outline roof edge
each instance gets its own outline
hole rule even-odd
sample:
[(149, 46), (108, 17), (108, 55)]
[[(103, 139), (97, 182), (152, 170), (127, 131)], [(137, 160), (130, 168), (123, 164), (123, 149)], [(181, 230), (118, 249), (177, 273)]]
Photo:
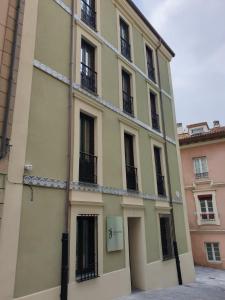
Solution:
[(144, 15), (140, 10), (134, 3), (132, 0), (126, 0), (128, 3), (134, 10), (147, 26), (155, 35), (162, 43), (169, 52), (173, 58), (174, 56), (175, 58), (175, 54), (174, 52), (165, 41), (160, 35), (157, 31), (150, 23)]

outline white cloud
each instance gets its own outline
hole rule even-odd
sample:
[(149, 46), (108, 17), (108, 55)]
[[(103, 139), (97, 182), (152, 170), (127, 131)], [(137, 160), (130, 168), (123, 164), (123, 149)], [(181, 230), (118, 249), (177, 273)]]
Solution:
[(175, 16), (180, 10), (184, 8), (184, 4), (187, 3), (187, 0), (163, 0), (156, 8), (151, 15), (151, 21), (157, 29), (161, 31), (163, 29), (167, 22), (170, 18)]

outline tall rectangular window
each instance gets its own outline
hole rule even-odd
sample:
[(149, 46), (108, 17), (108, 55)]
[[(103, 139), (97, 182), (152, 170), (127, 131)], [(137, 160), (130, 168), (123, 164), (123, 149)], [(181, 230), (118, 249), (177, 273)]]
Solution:
[(133, 104), (133, 98), (131, 95), (131, 75), (127, 72), (124, 70), (122, 70), (122, 81), (123, 105), (123, 111), (128, 114), (132, 116), (134, 115)]
[(95, 4), (95, 0), (81, 0), (81, 17), (82, 21), (86, 23), (87, 25), (93, 29), (96, 29), (96, 19)]
[(165, 180), (162, 172), (161, 155), (161, 149), (155, 146), (154, 149), (155, 166), (156, 174), (157, 190), (159, 195), (164, 196), (166, 195), (165, 186)]
[(138, 186), (137, 169), (135, 166), (134, 159), (133, 140), (133, 136), (126, 133), (124, 135), (125, 154), (126, 173), (127, 189), (132, 190), (138, 190)]
[(169, 259), (173, 257), (172, 243), (171, 224), (171, 217), (168, 215), (160, 215), (160, 227), (161, 239), (162, 251), (163, 259), (165, 260)]
[(76, 281), (83, 281), (92, 279), (98, 277), (98, 221), (97, 223), (98, 217), (95, 215), (92, 216), (88, 215), (82, 215), (77, 217), (77, 224), (76, 247)]
[(157, 112), (157, 99), (155, 94), (151, 92), (150, 91), (150, 96), (151, 110), (151, 114), (152, 128), (155, 130), (160, 131), (160, 127), (159, 114)]
[(198, 179), (203, 178), (207, 178), (208, 176), (208, 171), (207, 158), (205, 157), (199, 157), (197, 158), (193, 158), (194, 166), (195, 177)]
[(84, 182), (96, 184), (97, 182), (97, 157), (93, 154), (95, 154), (94, 145), (94, 118), (91, 117), (82, 113), (80, 115), (80, 152), (79, 173), (79, 180), (80, 182)]
[(150, 79), (155, 82), (155, 71), (154, 64), (153, 55), (153, 51), (150, 47), (146, 46), (146, 53), (147, 67), (148, 75), (149, 79)]
[(95, 48), (87, 42), (86, 41), (82, 39), (81, 46), (81, 87), (85, 89), (92, 92), (97, 93), (97, 74), (95, 71)]
[(130, 42), (129, 31), (129, 27), (127, 23), (121, 18), (120, 19), (120, 33), (121, 47), (121, 51), (122, 55), (128, 59), (129, 60), (131, 60), (131, 49)]
[(218, 242), (214, 243), (208, 243), (208, 242), (204, 245), (206, 245), (207, 255), (208, 261), (213, 262), (220, 262), (221, 260), (220, 252), (219, 248), (219, 244)]
[(198, 197), (200, 205), (201, 213), (201, 220), (204, 221), (214, 221), (215, 219), (215, 213), (213, 208), (213, 204), (212, 195), (202, 195), (198, 196)]

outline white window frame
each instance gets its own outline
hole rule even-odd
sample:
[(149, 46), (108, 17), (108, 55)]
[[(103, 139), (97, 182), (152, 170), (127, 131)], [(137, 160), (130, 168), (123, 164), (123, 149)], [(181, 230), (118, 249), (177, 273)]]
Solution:
[(139, 188), (138, 192), (142, 192), (141, 170), (140, 158), (139, 149), (139, 140), (138, 131), (130, 126), (125, 124), (121, 121), (120, 123), (121, 139), (121, 143), (122, 163), (122, 167), (123, 185), (123, 189), (126, 190), (127, 190), (126, 170), (125, 163), (125, 152), (124, 135), (125, 133), (129, 134), (133, 136), (133, 143), (134, 159), (135, 165), (137, 169), (138, 182), (138, 186)]
[[(148, 96), (148, 100), (149, 116), (149, 123), (152, 128), (152, 130), (156, 131), (158, 133), (162, 133), (162, 117), (161, 108), (161, 104), (159, 100), (159, 92), (158, 92), (155, 90), (147, 83)], [(156, 98), (157, 110), (157, 112), (159, 116), (159, 120), (160, 130), (159, 132), (153, 129), (152, 124), (151, 108), (151, 104), (150, 93), (151, 93), (155, 94)]]
[[(218, 242), (205, 242), (205, 248), (207, 260), (210, 263), (221, 263), (221, 258), (220, 247), (220, 243)], [(214, 244), (218, 244), (218, 248), (219, 252), (220, 260), (216, 260), (216, 258)], [(209, 258), (207, 244), (210, 244), (211, 246), (212, 253), (213, 257), (213, 260), (210, 260)]]
[(118, 46), (118, 50), (120, 54), (125, 60), (130, 62), (127, 58), (122, 55), (121, 51), (121, 47), (120, 30), (120, 19), (123, 19), (127, 24), (129, 28), (129, 39), (131, 50), (131, 62), (134, 62), (134, 51), (133, 38), (133, 34), (132, 23), (117, 9), (117, 34)]
[[(193, 163), (195, 177), (198, 179), (205, 178), (209, 177), (208, 176), (208, 163), (207, 158), (206, 156), (202, 156), (200, 157), (193, 157)], [(197, 173), (196, 162), (197, 161), (199, 161), (200, 173)], [(203, 159), (205, 160), (205, 164), (206, 168), (204, 171)], [(199, 175), (201, 176), (196, 176)], [(205, 177), (204, 175), (205, 173)]]
[[(133, 104), (134, 118), (137, 117), (137, 105), (136, 98), (137, 100), (136, 93), (136, 74), (128, 65), (123, 62), (119, 60), (118, 60), (119, 84), (119, 103), (121, 111), (123, 112), (123, 89), (122, 76), (122, 72), (123, 70), (129, 74), (130, 74), (131, 79), (130, 77), (131, 83), (130, 81), (131, 89), (131, 95), (133, 98)], [(126, 112), (125, 115), (127, 115)]]
[(98, 110), (98, 109), (93, 107), (78, 99), (76, 99), (75, 102), (75, 116), (74, 131), (75, 137), (74, 142), (78, 146), (74, 147), (74, 158), (73, 181), (79, 181), (79, 168), (80, 146), (80, 114), (81, 112), (85, 114), (89, 115), (94, 118), (94, 123), (95, 129), (94, 127), (95, 143), (94, 147), (95, 155), (98, 157), (97, 162), (97, 184), (99, 185), (103, 185), (103, 163), (102, 156), (103, 158), (102, 152), (103, 154), (102, 135), (102, 111)]
[[(211, 191), (199, 192), (194, 192), (194, 196), (196, 208), (197, 216), (197, 224), (200, 225), (220, 225), (220, 221), (217, 208), (216, 201), (216, 191), (214, 190), (209, 190)], [(200, 204), (199, 197), (202, 196), (209, 196), (207, 195), (212, 195), (213, 211), (215, 217), (214, 220), (202, 220), (201, 215), (202, 214)]]
[[(156, 52), (153, 46), (148, 42), (144, 39), (144, 55), (145, 61), (146, 75), (148, 79), (152, 84), (157, 86), (158, 82), (158, 72), (157, 65)], [(151, 80), (148, 76), (148, 72), (147, 59), (147, 54), (146, 47), (150, 48), (152, 50), (153, 58), (153, 62), (155, 74), (155, 82)]]
[(95, 0), (95, 4), (96, 18), (96, 30), (95, 30), (90, 27), (85, 23), (81, 20), (81, 0), (77, 0), (76, 3), (76, 12), (80, 19), (82, 23), (83, 25), (84, 23), (84, 28), (89, 30), (94, 31), (100, 32), (101, 27), (100, 18), (100, 0)]
[(160, 195), (158, 195), (157, 180), (156, 175), (155, 159), (154, 154), (154, 147), (155, 147), (159, 148), (161, 152), (161, 157), (160, 155), (161, 161), (162, 175), (164, 176), (165, 184), (166, 197), (168, 197), (168, 182), (166, 168), (165, 150), (164, 144), (161, 143), (155, 140), (151, 139), (151, 143), (152, 159), (153, 168), (154, 176), (154, 181), (155, 195), (157, 195), (160, 197)]
[(98, 42), (94, 37), (93, 39), (92, 35), (87, 32), (84, 31), (81, 27), (77, 27), (76, 42), (77, 47), (76, 48), (76, 66), (80, 66), (76, 68), (75, 77), (75, 82), (79, 85), (81, 85), (80, 65), (81, 63), (81, 46), (82, 38), (95, 48), (95, 70), (97, 73), (97, 95), (101, 97), (102, 95), (102, 77), (101, 56), (101, 50), (102, 46), (100, 42)]
[[(209, 221), (210, 222), (215, 220), (215, 213), (214, 210), (211, 212), (210, 213), (209, 208), (208, 201), (211, 201), (212, 203), (212, 210), (213, 208), (213, 203), (212, 197), (211, 195), (211, 199), (201, 199), (199, 198), (200, 207), (201, 213), (201, 218), (202, 222), (207, 221)], [(206, 211), (207, 212), (204, 212), (202, 211), (201, 202), (203, 202), (204, 200)], [(214, 219), (210, 219), (209, 216), (211, 214), (213, 214), (214, 215)], [(207, 217), (207, 219), (202, 218), (202, 215), (206, 215)]]

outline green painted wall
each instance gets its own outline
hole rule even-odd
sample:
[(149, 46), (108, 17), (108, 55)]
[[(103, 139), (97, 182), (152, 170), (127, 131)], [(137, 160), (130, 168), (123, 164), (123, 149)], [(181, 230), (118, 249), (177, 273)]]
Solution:
[(33, 167), (32, 172), (29, 172), (29, 175), (46, 177), (65, 180), (66, 176), (67, 133), (67, 109), (68, 87), (59, 81), (34, 68), (33, 77), (29, 124), (28, 141), (27, 145), (26, 160), (27, 163), (32, 163)]
[(168, 97), (163, 94), (162, 97), (163, 104), (164, 116), (165, 125), (166, 133), (167, 136), (175, 140), (175, 134), (174, 122), (173, 109), (171, 103), (172, 100), (168, 98)]
[(143, 130), (139, 130), (139, 143), (140, 159), (142, 178), (141, 176), (142, 184), (143, 193), (154, 194), (154, 181), (153, 166), (151, 145), (150, 140), (151, 142), (150, 137), (147, 131)]
[[(118, 107), (120, 106), (119, 101), (119, 84), (118, 75), (119, 69), (118, 60), (115, 54), (111, 49), (104, 45), (102, 47), (102, 94), (104, 99), (113, 103), (114, 106)], [(113, 90), (112, 88), (113, 85)]]
[(177, 157), (176, 146), (170, 143), (167, 143), (168, 154), (169, 158), (169, 167), (171, 184), (172, 190), (172, 195), (174, 199), (176, 196), (176, 191), (177, 191), (181, 194), (180, 176), (178, 162)]
[(123, 184), (122, 183), (122, 161), (121, 146), (120, 123), (118, 117), (118, 115), (109, 110), (105, 110), (103, 114), (103, 179), (104, 185), (117, 188), (122, 188)]
[(184, 216), (183, 205), (181, 204), (174, 204), (174, 211), (175, 225), (176, 235), (178, 246), (179, 255), (180, 254), (186, 253), (188, 251), (187, 242), (187, 238), (186, 234)]
[(149, 89), (147, 88), (147, 84), (145, 80), (142, 75), (140, 75), (137, 71), (136, 73), (136, 79), (135, 77), (136, 83), (136, 95), (137, 113), (137, 118), (146, 124), (150, 125), (149, 124), (149, 118), (148, 99), (148, 95)]
[(134, 55), (134, 63), (145, 73), (146, 73), (146, 69), (144, 53), (145, 53), (143, 36), (142, 35), (138, 29), (137, 30), (136, 26), (133, 26), (132, 29), (133, 33), (133, 37)]
[(117, 26), (117, 18), (115, 6), (113, 4), (112, 0), (101, 0), (100, 5), (101, 6), (100, 9), (101, 31), (101, 35), (109, 42), (115, 47), (118, 47), (118, 43)]
[(144, 201), (145, 211), (145, 227), (146, 241), (147, 259), (147, 263), (150, 263), (156, 261), (160, 259), (159, 236), (159, 232), (157, 216), (155, 208), (155, 202), (153, 201), (148, 200)]
[(61, 236), (64, 229), (64, 206), (65, 192), (60, 190), (33, 187), (33, 200), (31, 197), (32, 194), (30, 188), (24, 186), (20, 229), (19, 244), (17, 265), (15, 291), (15, 297), (19, 297), (58, 286), (60, 285), (61, 257)]
[(171, 90), (169, 78), (169, 73), (167, 60), (161, 55), (159, 53), (159, 65), (161, 80), (161, 85), (162, 89), (168, 93), (169, 94), (171, 94)]
[(36, 40), (35, 57), (36, 59), (58, 71), (60, 73), (66, 76), (69, 76), (69, 61), (70, 33), (70, 24), (71, 20), (70, 15), (63, 10), (58, 4), (51, 0), (40, 0), (38, 6), (37, 34)]
[[(125, 268), (125, 250), (112, 252), (107, 252), (107, 248), (106, 241), (104, 237), (104, 242), (103, 251), (104, 251), (103, 270), (104, 273), (108, 273), (114, 271), (124, 268)], [(104, 209), (104, 216), (103, 233), (105, 238), (106, 235), (106, 220), (107, 216), (123, 216), (123, 211), (121, 206), (122, 200), (122, 198), (120, 197), (109, 195), (103, 195)]]

